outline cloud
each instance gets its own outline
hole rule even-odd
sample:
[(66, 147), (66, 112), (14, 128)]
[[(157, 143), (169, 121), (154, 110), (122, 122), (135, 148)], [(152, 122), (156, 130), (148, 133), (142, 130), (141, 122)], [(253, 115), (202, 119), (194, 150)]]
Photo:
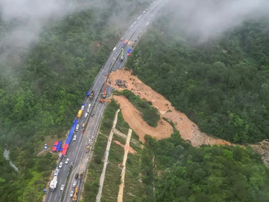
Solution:
[(193, 34), (194, 33), (199, 36), (200, 40), (202, 41), (219, 36), (228, 30), (241, 25), (241, 24), (247, 20), (253, 19), (257, 19), (261, 17), (269, 17), (269, 0), (170, 0), (167, 4), (169, 8), (173, 10), (174, 16), (175, 17), (174, 26), (179, 27), (189, 34)]
[(85, 4), (71, 3), (76, 1), (58, 0), (0, 0), (0, 19), (1, 17), (0, 25), (2, 30), (5, 30), (1, 33), (0, 46), (1, 47), (0, 54), (0, 59), (6, 58), (4, 57), (14, 51), (18, 51), (18, 49), (23, 49), (27, 48), (38, 40), (39, 36), (42, 31), (43, 27), (47, 25), (52, 20), (58, 20), (69, 14), (80, 11), (86, 8)]

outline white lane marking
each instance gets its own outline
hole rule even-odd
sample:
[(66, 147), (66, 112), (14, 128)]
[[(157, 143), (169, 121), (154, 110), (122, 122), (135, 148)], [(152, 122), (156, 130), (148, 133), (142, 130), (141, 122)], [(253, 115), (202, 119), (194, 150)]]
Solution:
[(48, 202), (52, 201), (51, 200), (50, 201), (52, 194), (50, 191), (50, 196)]
[(54, 202), (56, 199), (57, 193), (56, 195), (55, 193)]

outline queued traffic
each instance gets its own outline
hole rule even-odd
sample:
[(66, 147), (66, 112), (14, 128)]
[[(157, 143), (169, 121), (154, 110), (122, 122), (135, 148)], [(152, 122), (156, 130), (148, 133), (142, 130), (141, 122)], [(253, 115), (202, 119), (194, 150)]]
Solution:
[[(107, 98), (114, 89), (110, 86), (108, 87), (107, 83), (109, 76), (109, 71), (111, 71), (111, 66), (113, 70), (113, 68), (111, 60), (117, 60), (115, 58), (119, 57), (118, 66), (120, 61), (122, 67), (125, 56), (130, 56), (132, 50), (136, 44), (137, 40), (132, 41), (134, 42), (129, 41), (132, 35), (127, 34), (131, 36), (125, 36), (120, 39), (119, 43), (113, 49), (111, 56), (108, 61), (105, 67), (108, 68), (102, 68), (100, 72), (100, 76), (104, 76), (105, 69), (109, 68), (110, 69), (106, 74), (106, 80), (101, 82), (100, 79), (102, 77), (97, 76), (96, 82), (94, 82), (94, 89), (86, 93), (86, 97), (87, 96), (77, 114), (77, 116), (73, 123), (70, 131), (67, 136), (65, 143), (63, 144), (63, 148), (61, 148), (61, 141), (55, 142), (54, 147), (54, 151), (58, 151), (60, 152), (59, 156), (60, 160), (54, 172), (54, 175), (49, 187), (50, 192), (54, 192), (57, 188), (57, 184), (59, 184), (60, 189), (55, 193), (48, 196), (46, 202), (51, 200), (56, 201), (60, 200), (64, 190), (68, 190), (63, 199), (66, 201), (68, 196), (73, 201), (77, 201), (79, 196), (80, 185), (82, 180), (82, 175), (83, 169), (75, 170), (78, 161), (76, 156), (81, 156), (81, 153), (88, 153), (92, 151), (93, 144), (96, 137), (96, 130), (92, 131), (91, 136), (88, 137), (84, 136), (83, 138), (84, 130), (86, 129), (86, 125), (89, 118), (95, 115), (95, 112), (93, 110), (95, 100), (99, 100), (101, 104), (108, 101)], [(72, 165), (73, 169), (73, 173), (69, 179), (70, 183), (66, 183), (69, 170)], [(100, 121), (99, 117), (102, 117), (102, 113), (99, 114), (99, 109), (94, 109), (98, 114), (93, 118), (98, 120), (97, 123), (101, 122)], [(131, 27), (133, 29), (130, 31), (135, 31), (139, 25), (136, 20)], [(100, 99), (93, 99), (96, 95), (95, 90), (98, 95), (101, 89), (104, 83), (103, 89), (101, 93)], [(148, 10), (146, 9), (141, 16), (138, 17), (137, 20), (144, 18), (143, 14)], [(84, 142), (83, 147), (79, 147), (80, 143), (78, 142)], [(138, 37), (137, 35), (135, 39), (139, 39), (141, 35), (141, 31)], [(81, 148), (79, 152), (77, 152), (77, 148)], [(94, 125), (98, 127), (98, 123)], [(122, 39), (126, 37), (126, 40)], [(59, 183), (57, 180), (59, 177)], [(59, 199), (56, 199), (58, 195)], [(85, 140), (87, 138), (87, 143)], [(69, 148), (71, 150), (68, 152)]]

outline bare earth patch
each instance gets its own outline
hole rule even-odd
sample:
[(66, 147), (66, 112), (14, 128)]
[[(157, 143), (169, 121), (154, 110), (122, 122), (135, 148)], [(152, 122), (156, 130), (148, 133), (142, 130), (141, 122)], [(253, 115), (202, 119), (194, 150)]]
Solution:
[[(193, 146), (199, 146), (205, 144), (215, 145), (213, 144), (222, 145), (226, 144), (229, 145), (233, 145), (229, 142), (224, 140), (211, 137), (206, 134), (201, 132), (196, 124), (189, 120), (187, 116), (174, 108), (169, 101), (165, 99), (162, 95), (154, 91), (153, 89), (146, 85), (135, 76), (131, 75), (131, 71), (121, 70), (118, 69), (116, 72), (111, 72), (110, 76), (111, 86), (120, 91), (124, 89), (116, 85), (115, 80), (117, 79), (126, 80), (127, 89), (131, 91), (135, 94), (151, 102), (159, 111), (162, 117), (167, 118), (172, 121), (180, 132), (182, 138), (191, 142)], [(144, 138), (145, 134), (147, 134), (157, 138), (158, 139), (169, 137), (173, 131), (173, 130), (169, 123), (164, 125), (159, 122), (156, 128), (150, 126), (144, 122), (139, 113), (131, 103), (123, 96), (113, 96), (115, 100), (119, 103), (122, 111), (123, 116), (125, 120), (135, 132), (139, 135), (140, 141), (144, 142)]]
[[(130, 145), (129, 147), (129, 151), (128, 152), (133, 154), (137, 153)], [(114, 141), (114, 142), (124, 148), (125, 148), (125, 145), (121, 144), (119, 141), (115, 140)]]

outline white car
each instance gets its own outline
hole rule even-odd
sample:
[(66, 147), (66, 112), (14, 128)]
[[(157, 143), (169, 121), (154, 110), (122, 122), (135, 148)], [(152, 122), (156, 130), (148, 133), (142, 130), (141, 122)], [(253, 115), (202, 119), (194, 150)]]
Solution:
[(62, 184), (60, 189), (62, 192), (64, 188), (64, 184)]
[(113, 50), (114, 52), (116, 49), (116, 47), (114, 47)]
[(73, 141), (75, 141), (77, 137), (76, 134), (75, 136), (74, 134)]
[(57, 167), (56, 170), (54, 172), (54, 176), (58, 176), (59, 172), (59, 169)]
[(74, 191), (71, 191), (70, 194), (70, 198), (74, 197), (73, 196)]
[(85, 113), (85, 118), (87, 118), (88, 114), (89, 113)]
[(88, 114), (90, 112), (90, 108), (88, 108), (87, 111)]
[(88, 106), (88, 109), (90, 109), (91, 105), (90, 103)]
[(63, 163), (61, 162), (60, 161), (59, 168), (62, 168)]
[(65, 162), (65, 164), (68, 164), (69, 160), (69, 158), (67, 158)]
[(76, 133), (79, 129), (79, 124), (77, 124), (76, 127)]
[(85, 106), (86, 105), (82, 105), (81, 108), (82, 112), (83, 110)]
[(76, 179), (73, 184), (73, 188), (75, 188), (77, 184), (77, 183)]

